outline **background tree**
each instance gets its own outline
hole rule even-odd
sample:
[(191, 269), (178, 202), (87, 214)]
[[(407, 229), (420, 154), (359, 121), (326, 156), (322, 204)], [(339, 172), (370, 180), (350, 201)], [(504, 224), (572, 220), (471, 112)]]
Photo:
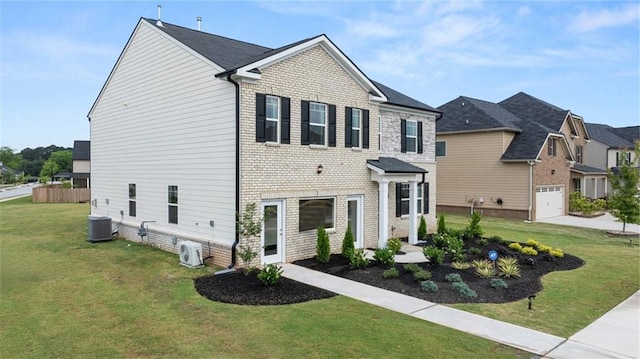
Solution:
[(16, 171), (19, 170), (23, 161), (21, 154), (14, 153), (13, 149), (6, 147), (0, 147), (0, 161), (3, 165)]
[[(640, 199), (639, 178), (639, 167), (637, 167), (638, 160), (640, 156), (640, 142), (635, 142), (635, 157), (631, 163), (623, 162), (618, 168), (617, 175), (610, 170), (608, 172), (608, 177), (612, 187), (613, 192), (608, 201), (608, 205), (611, 213), (623, 222), (623, 232), (626, 232), (626, 223), (635, 223), (640, 224)], [(627, 158), (627, 152), (623, 150), (621, 158)]]
[(72, 172), (72, 150), (61, 150), (63, 151), (58, 151), (51, 153), (48, 159), (54, 161), (58, 166), (58, 171)]
[(54, 179), (54, 175), (58, 172), (59, 168), (58, 164), (54, 161), (50, 160), (47, 160), (44, 164), (40, 173), (40, 177), (49, 178), (50, 178), (52, 182)]
[[(67, 150), (71, 151), (73, 149), (52, 145), (46, 147), (38, 147), (34, 149), (30, 148), (26, 148), (21, 151), (20, 154), (23, 159), (22, 165), (20, 169), (22, 171), (27, 175), (32, 176), (37, 176), (42, 170), (42, 168), (46, 160), (48, 160), (52, 153), (59, 151), (63, 151)], [(72, 171), (70, 166), (68, 171)]]

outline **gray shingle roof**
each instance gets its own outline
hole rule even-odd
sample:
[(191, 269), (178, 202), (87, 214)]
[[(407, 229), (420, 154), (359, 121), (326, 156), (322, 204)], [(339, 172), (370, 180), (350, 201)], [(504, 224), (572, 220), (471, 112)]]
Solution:
[[(308, 38), (274, 49), (253, 44), (224, 37), (163, 22), (163, 26), (156, 26), (156, 20), (144, 18), (142, 19), (184, 44), (211, 61), (223, 68), (225, 73), (274, 55), (293, 47), (324, 35)], [(387, 97), (389, 104), (429, 111), (440, 112), (436, 109), (379, 83), (372, 81)]]
[(440, 111), (430, 106), (412, 98), (390, 88), (378, 82), (372, 80), (375, 86), (379, 88), (387, 97), (388, 101), (386, 102), (393, 105), (398, 105), (404, 107), (412, 108), (440, 113)]
[(493, 103), (463, 96), (461, 96), (437, 108), (444, 113), (436, 125), (436, 133), (489, 130), (496, 129), (505, 129), (517, 132), (521, 132), (521, 128), (514, 124), (520, 120), (514, 115), (498, 105)]
[(640, 126), (630, 126), (626, 127), (614, 128), (612, 130), (614, 133), (632, 143), (633, 143), (640, 140)]
[(633, 143), (618, 135), (613, 127), (604, 124), (586, 123), (587, 128), (590, 134), (592, 139), (597, 141), (611, 148), (633, 148)]
[(600, 174), (606, 174), (607, 172), (606, 170), (593, 167), (585, 165), (577, 162), (572, 170), (585, 174), (587, 173)]
[(534, 97), (523, 92), (520, 92), (498, 103), (500, 105), (520, 118), (535, 121), (555, 131), (560, 131), (566, 117), (569, 111), (565, 110)]
[(90, 160), (90, 141), (88, 141), (76, 140), (75, 142), (74, 140), (74, 145), (72, 153), (72, 160)]
[(403, 161), (395, 158), (385, 157), (379, 157), (379, 160), (367, 160), (367, 163), (378, 168), (383, 170), (386, 173), (427, 173), (428, 171)]

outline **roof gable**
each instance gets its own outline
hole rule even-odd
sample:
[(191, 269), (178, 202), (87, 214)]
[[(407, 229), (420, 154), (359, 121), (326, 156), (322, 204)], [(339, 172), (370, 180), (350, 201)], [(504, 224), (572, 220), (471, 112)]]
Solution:
[(559, 131), (567, 118), (569, 111), (560, 108), (534, 97), (523, 92), (519, 93), (504, 100), (498, 103), (500, 105), (520, 118), (531, 121), (535, 121), (555, 131)]
[(90, 160), (90, 141), (86, 141), (76, 140), (74, 143), (72, 154), (72, 160)]
[(504, 130), (516, 132), (521, 132), (521, 129), (515, 123), (519, 121), (517, 117), (497, 104), (463, 96), (461, 96), (437, 108), (444, 113), (436, 125), (436, 133), (480, 131), (497, 130)]
[(441, 111), (401, 93), (390, 88), (376, 81), (371, 81), (386, 95), (387, 99), (386, 103), (388, 104), (428, 111), (440, 114)]

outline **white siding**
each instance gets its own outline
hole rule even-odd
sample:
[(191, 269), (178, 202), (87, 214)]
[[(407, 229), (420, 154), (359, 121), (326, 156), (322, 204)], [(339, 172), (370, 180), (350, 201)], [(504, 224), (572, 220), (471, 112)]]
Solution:
[[(235, 222), (235, 91), (232, 84), (214, 77), (217, 72), (213, 66), (166, 37), (146, 21), (141, 21), (91, 113), (91, 151), (92, 199), (97, 200), (97, 207), (92, 206), (92, 214), (109, 215), (117, 222), (123, 210), (125, 223), (138, 225), (143, 221), (157, 221), (149, 225), (150, 230), (200, 238), (214, 242), (230, 243), (234, 240)], [(178, 185), (178, 225), (168, 224), (167, 191), (169, 185)], [(128, 183), (135, 183), (137, 188), (137, 217), (128, 217)], [(210, 220), (216, 221), (213, 229), (209, 224)]]

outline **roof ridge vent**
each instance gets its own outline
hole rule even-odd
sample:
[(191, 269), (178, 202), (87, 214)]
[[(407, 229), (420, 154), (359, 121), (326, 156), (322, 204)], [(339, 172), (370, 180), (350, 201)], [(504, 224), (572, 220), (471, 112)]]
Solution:
[(161, 12), (162, 6), (160, 5), (157, 6), (157, 11), (158, 13), (157, 18), (156, 25), (160, 27), (163, 27), (163, 25), (161, 21)]

